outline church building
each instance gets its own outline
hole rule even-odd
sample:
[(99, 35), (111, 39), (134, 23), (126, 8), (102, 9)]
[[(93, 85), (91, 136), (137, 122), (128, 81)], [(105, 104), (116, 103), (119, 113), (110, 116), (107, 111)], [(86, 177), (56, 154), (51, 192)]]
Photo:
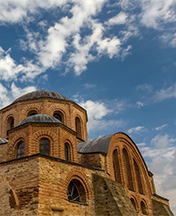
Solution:
[(156, 191), (152, 172), (149, 171), (145, 162), (139, 150), (133, 140), (126, 134), (122, 132), (111, 134), (88, 141), (87, 128), (87, 123), (88, 119), (86, 110), (76, 103), (59, 93), (47, 90), (39, 90), (24, 95), (15, 100), (8, 106), (0, 110), (0, 216), (99, 216), (140, 216), (144, 215), (155, 216), (173, 216), (169, 206), (169, 200), (158, 195)]

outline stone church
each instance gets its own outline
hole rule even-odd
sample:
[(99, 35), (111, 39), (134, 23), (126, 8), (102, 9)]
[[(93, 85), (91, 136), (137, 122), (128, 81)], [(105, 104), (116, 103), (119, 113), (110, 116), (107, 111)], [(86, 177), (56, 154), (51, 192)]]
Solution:
[(59, 215), (66, 216), (111, 216), (140, 216), (144, 215), (155, 216), (174, 216), (170, 209), (168, 199), (162, 197), (156, 194), (155, 186), (152, 173), (148, 169), (146, 164), (139, 150), (132, 139), (125, 133), (119, 132), (94, 139), (88, 141), (87, 128), (86, 124), (88, 120), (86, 110), (77, 104), (61, 94), (47, 90), (39, 90), (27, 94), (20, 97), (8, 106), (0, 110), (0, 209), (0, 216), (33, 216), (37, 215), (42, 216)]

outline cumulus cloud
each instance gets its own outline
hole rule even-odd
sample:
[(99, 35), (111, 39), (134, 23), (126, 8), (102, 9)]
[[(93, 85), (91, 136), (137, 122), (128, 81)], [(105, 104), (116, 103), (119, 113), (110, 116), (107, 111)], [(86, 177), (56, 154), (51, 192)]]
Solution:
[(23, 64), (18, 64), (10, 55), (10, 50), (4, 51), (1, 46), (0, 49), (0, 79), (3, 80), (8, 81), (17, 80), (17, 77), (22, 76), (22, 80), (28, 79), (29, 80), (27, 81), (32, 80), (38, 75), (43, 72), (43, 69), (41, 68), (37, 65), (32, 63), (32, 62), (25, 59), (23, 59)]
[(14, 100), (22, 95), (36, 90), (36, 87), (34, 86), (29, 86), (24, 88), (20, 88), (16, 86), (14, 82), (13, 81), (10, 87), (11, 88), (6, 88), (5, 86), (0, 83), (0, 109), (10, 104)]
[[(121, 107), (121, 102), (119, 102), (119, 106), (116, 102), (116, 105), (113, 110), (110, 104), (109, 107), (108, 105), (102, 102), (97, 101), (87, 100), (88, 101), (83, 101), (79, 103), (79, 104), (87, 110), (88, 116), (88, 127), (89, 131), (99, 131), (104, 129), (108, 129), (109, 127), (113, 128), (122, 126), (125, 123), (121, 120), (115, 120), (110, 118), (109, 120), (106, 119), (107, 115), (111, 114), (112, 112), (117, 114), (118, 110), (120, 113)], [(114, 101), (111, 102), (114, 104)], [(110, 103), (110, 101), (108, 102)]]
[[(14, 80), (23, 73), (22, 81), (26, 79), (34, 79), (40, 74), (49, 69), (64, 66), (67, 72), (73, 69), (77, 76), (87, 69), (88, 63), (99, 59), (101, 56), (106, 55), (110, 58), (117, 58), (121, 57), (122, 61), (129, 53), (132, 48), (130, 44), (126, 45), (127, 40), (131, 37), (139, 35), (141, 25), (148, 27), (158, 28), (162, 22), (164, 24), (176, 21), (174, 7), (174, 0), (163, 1), (157, 0), (137, 0), (131, 1), (125, 0), (121, 0), (117, 3), (110, 3), (106, 0), (91, 0), (87, 1), (69, 0), (45, 0), (47, 1), (35, 0), (28, 1), (6, 0), (7, 1), (0, 0), (0, 24), (17, 23), (23, 26), (25, 33), (19, 40), (21, 49), (25, 51), (29, 51), (34, 54), (31, 60), (26, 60), (19, 64), (7, 53), (0, 59), (0, 67), (1, 71), (0, 78), (6, 80), (10, 77)], [(102, 11), (103, 7), (111, 7), (122, 10), (103, 22), (97, 17)], [(42, 20), (42, 15), (41, 11), (48, 12), (53, 16), (54, 22), (49, 24), (46, 20)], [(123, 25), (122, 29), (114, 34), (108, 34), (110, 29), (117, 25)], [(172, 45), (175, 46), (175, 36), (167, 31), (167, 37)], [(40, 17), (37, 28), (31, 29), (30, 21), (38, 18)], [(55, 10), (59, 11), (60, 16), (53, 15)], [(137, 8), (138, 14), (132, 11)]]
[(167, 134), (163, 135), (159, 134), (158, 135), (154, 137), (151, 141), (152, 147), (146, 146), (139, 146), (143, 156), (145, 157), (146, 161), (150, 161), (148, 164), (149, 170), (153, 172), (154, 173), (154, 177), (156, 188), (158, 194), (169, 199), (170, 199), (170, 205), (172, 206), (172, 210), (176, 209), (175, 197), (176, 189), (176, 170), (175, 166), (176, 162), (176, 139), (174, 139)]

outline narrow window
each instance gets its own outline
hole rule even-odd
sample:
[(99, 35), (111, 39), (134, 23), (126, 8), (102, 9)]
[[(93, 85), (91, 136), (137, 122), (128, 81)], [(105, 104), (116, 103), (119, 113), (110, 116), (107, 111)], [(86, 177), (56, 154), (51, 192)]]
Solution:
[(128, 189), (133, 190), (134, 190), (133, 185), (132, 175), (131, 172), (131, 168), (128, 154), (125, 148), (123, 150), (123, 156), (124, 166), (126, 178)]
[(117, 149), (116, 148), (113, 152), (113, 162), (114, 172), (115, 180), (120, 183), (122, 183), (121, 179), (120, 170), (119, 160), (118, 153)]
[(76, 179), (73, 179), (70, 183), (67, 190), (67, 196), (69, 201), (73, 202), (77, 202), (86, 203), (86, 197), (84, 188), (80, 181)]
[(24, 142), (20, 142), (17, 147), (17, 157), (15, 158), (20, 158), (24, 157)]
[(48, 139), (44, 138), (40, 140), (40, 153), (46, 155), (50, 155), (50, 141)]
[(139, 193), (143, 194), (142, 180), (141, 177), (139, 168), (135, 160), (134, 159), (134, 164), (136, 176), (138, 188)]
[(13, 117), (9, 117), (7, 121), (7, 130), (9, 130), (13, 128), (14, 128), (14, 118)]
[(136, 204), (133, 198), (130, 198), (130, 200), (132, 203), (136, 211), (137, 211)]
[(141, 210), (143, 214), (147, 215), (147, 212), (145, 204), (142, 200), (141, 203)]
[(65, 143), (65, 160), (70, 161), (70, 151), (69, 144), (67, 143)]
[(81, 131), (81, 122), (79, 118), (77, 116), (75, 119), (75, 126), (77, 134), (78, 137), (81, 138), (82, 138)]

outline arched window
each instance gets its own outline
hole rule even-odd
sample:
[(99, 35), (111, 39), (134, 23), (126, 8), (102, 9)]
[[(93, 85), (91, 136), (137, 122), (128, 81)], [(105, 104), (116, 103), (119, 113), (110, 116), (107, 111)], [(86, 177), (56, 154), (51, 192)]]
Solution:
[(64, 145), (65, 149), (65, 160), (70, 161), (70, 148), (68, 143), (65, 143), (65, 147)]
[(136, 204), (133, 198), (130, 198), (130, 200), (132, 203), (136, 211), (137, 211)]
[(118, 152), (116, 148), (113, 152), (113, 160), (114, 174), (115, 178), (117, 182), (122, 183), (121, 179), (120, 168), (119, 161)]
[(131, 172), (131, 168), (128, 154), (126, 149), (124, 147), (123, 152), (123, 156), (124, 166), (126, 178), (128, 189), (133, 190), (134, 190), (133, 185), (132, 175)]
[(48, 139), (44, 138), (43, 137), (40, 141), (40, 153), (46, 155), (50, 155), (50, 141)]
[(77, 134), (78, 137), (81, 138), (82, 138), (81, 129), (81, 122), (79, 118), (77, 116), (75, 119), (75, 127)]
[(53, 117), (54, 117), (63, 123), (64, 123), (64, 120), (63, 113), (59, 111), (55, 111), (57, 112), (54, 112)]
[(143, 194), (142, 180), (141, 177), (139, 168), (135, 160), (134, 159), (134, 164), (136, 176), (138, 187), (138, 189), (139, 193)]
[(84, 188), (80, 181), (76, 179), (73, 179), (70, 183), (67, 190), (67, 196), (69, 201), (73, 202), (77, 202), (86, 203), (86, 197)]
[(147, 212), (145, 203), (142, 201), (141, 202), (141, 210), (144, 215), (147, 215)]
[(35, 110), (32, 110), (28, 112), (27, 116), (30, 116), (38, 114), (39, 113)]
[(7, 130), (9, 130), (13, 128), (14, 128), (14, 118), (12, 116), (8, 118), (7, 123)]
[(21, 143), (20, 141), (17, 147), (17, 154), (16, 158), (20, 158), (24, 157), (24, 142), (21, 141)]

